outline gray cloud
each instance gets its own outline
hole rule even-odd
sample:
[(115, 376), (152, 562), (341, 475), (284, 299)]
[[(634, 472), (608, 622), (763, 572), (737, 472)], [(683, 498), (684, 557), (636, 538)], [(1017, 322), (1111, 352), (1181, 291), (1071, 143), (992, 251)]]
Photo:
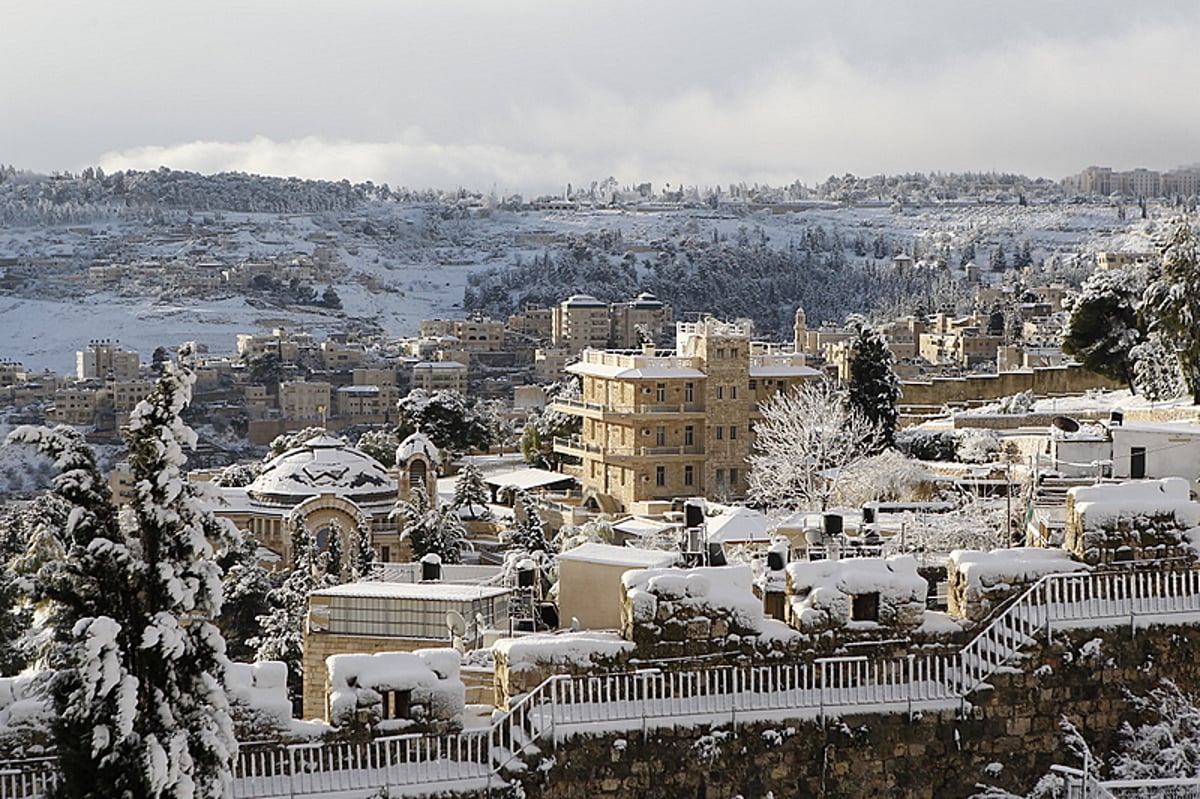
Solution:
[[(925, 170), (1004, 170), (1059, 177), (1093, 162), (1161, 168), (1198, 160), (1194, 145), (1199, 113), (1186, 99), (1200, 68), (1188, 55), (1200, 29), (1200, 11), (1186, 3), (1052, 3), (1018, 0), (993, 7), (947, 0), (835, 4), (833, 8), (807, 3), (559, 3), (543, 2), (414, 4), (354, 0), (344, 3), (229, 3), (145, 10), (144, 4), (117, 0), (100, 16), (93, 5), (77, 5), (83, 25), (54, 28), (40, 3), (21, 8), (33, 36), (15, 37), (12, 63), (39, 63), (29, 79), (0, 86), (0, 104), (24, 124), (0, 130), (0, 159), (43, 169), (78, 168), (98, 161), (103, 167), (225, 169), (430, 186), (541, 192), (612, 175), (625, 182), (698, 183), (818, 181), (832, 173)], [(48, 64), (39, 33), (57, 36), (59, 57)]]

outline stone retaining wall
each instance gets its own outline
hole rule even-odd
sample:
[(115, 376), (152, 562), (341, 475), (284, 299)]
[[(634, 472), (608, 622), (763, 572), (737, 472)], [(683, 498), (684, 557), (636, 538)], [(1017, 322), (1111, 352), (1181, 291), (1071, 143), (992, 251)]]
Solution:
[(819, 796), (853, 799), (883, 797), (938, 799), (970, 796), (982, 782), (1024, 794), (1053, 764), (1080, 765), (1063, 744), (1060, 720), (1064, 716), (1077, 725), (1097, 753), (1109, 751), (1121, 722), (1138, 718), (1124, 692), (1143, 694), (1167, 677), (1185, 691), (1200, 691), (1200, 629), (1177, 627), (1130, 632), (1129, 628), (1061, 634), (1030, 656), (1021, 672), (999, 674), (963, 708), (910, 718), (905, 714), (862, 713), (832, 720), (759, 723), (727, 727), (665, 729), (580, 737), (561, 745), (544, 773), (533, 771), (523, 790), (530, 799), (728, 799), (739, 795), (748, 799)]

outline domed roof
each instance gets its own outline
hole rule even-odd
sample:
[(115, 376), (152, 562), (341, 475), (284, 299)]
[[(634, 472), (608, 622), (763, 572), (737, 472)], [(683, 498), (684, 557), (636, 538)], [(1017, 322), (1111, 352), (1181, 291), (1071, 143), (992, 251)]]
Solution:
[(325, 493), (332, 493), (360, 504), (394, 500), (398, 486), (381, 463), (339, 438), (324, 435), (313, 439), (275, 458), (245, 490), (253, 499), (294, 505), (309, 497)]
[(429, 438), (422, 433), (417, 431), (405, 438), (398, 446), (396, 454), (396, 465), (403, 466), (415, 455), (420, 454), (426, 456), (436, 465), (440, 464), (440, 455), (439, 451)]

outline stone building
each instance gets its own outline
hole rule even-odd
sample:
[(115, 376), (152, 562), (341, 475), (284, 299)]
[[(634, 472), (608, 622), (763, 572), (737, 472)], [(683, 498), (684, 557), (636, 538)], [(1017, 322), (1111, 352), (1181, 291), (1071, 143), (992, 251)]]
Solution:
[(262, 547), (271, 550), (274, 564), (289, 564), (292, 560), (291, 535), (296, 525), (303, 522), (323, 549), (332, 531), (339, 530), (343, 537), (342, 552), (351, 552), (349, 534), (361, 525), (370, 529), (372, 544), (380, 561), (386, 562), (401, 559), (401, 543), (395, 524), (389, 518), (398, 497), (398, 483), (382, 464), (338, 438), (321, 435), (273, 459), (252, 483), (242, 488), (222, 487), (212, 510), (217, 515), (229, 519), (240, 528), (248, 531)]
[(752, 424), (758, 403), (798, 382), (820, 376), (817, 371), (805, 365), (803, 354), (752, 341), (749, 323), (708, 319), (695, 323), (677, 323), (676, 350), (658, 350), (648, 344), (638, 351), (585, 349), (580, 360), (566, 370), (583, 378), (581, 398), (556, 402), (555, 410), (583, 417), (582, 433), (577, 437), (555, 441), (556, 452), (582, 458), (581, 479), (585, 495), (603, 510), (646, 512), (677, 497), (697, 495), (738, 497), (747, 491), (747, 458), (753, 444)]

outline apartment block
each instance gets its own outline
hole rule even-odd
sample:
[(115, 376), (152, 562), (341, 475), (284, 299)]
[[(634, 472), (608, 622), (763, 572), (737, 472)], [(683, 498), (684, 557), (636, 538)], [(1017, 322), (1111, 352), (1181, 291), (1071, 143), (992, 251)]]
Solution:
[(605, 511), (651, 511), (676, 498), (697, 495), (732, 498), (745, 495), (747, 487), (747, 459), (753, 444), (752, 426), (759, 402), (799, 381), (816, 377), (819, 373), (804, 364), (804, 355), (752, 341), (750, 325), (707, 319), (697, 323), (677, 323), (675, 350), (658, 350), (648, 344), (637, 350), (587, 349), (567, 371), (583, 378), (581, 398), (556, 402), (555, 409), (582, 417), (583, 425), (580, 436), (555, 440), (555, 451), (582, 459), (580, 478), (586, 495)]
[(290, 381), (280, 383), (279, 392), (280, 407), (284, 419), (295, 421), (307, 421), (322, 422), (331, 412), (331, 384), (324, 382), (306, 382)]
[(79, 380), (96, 379), (113, 379), (121, 381), (131, 381), (137, 379), (140, 369), (140, 359), (138, 353), (124, 350), (118, 340), (98, 339), (90, 341), (86, 351), (76, 351), (76, 375)]

